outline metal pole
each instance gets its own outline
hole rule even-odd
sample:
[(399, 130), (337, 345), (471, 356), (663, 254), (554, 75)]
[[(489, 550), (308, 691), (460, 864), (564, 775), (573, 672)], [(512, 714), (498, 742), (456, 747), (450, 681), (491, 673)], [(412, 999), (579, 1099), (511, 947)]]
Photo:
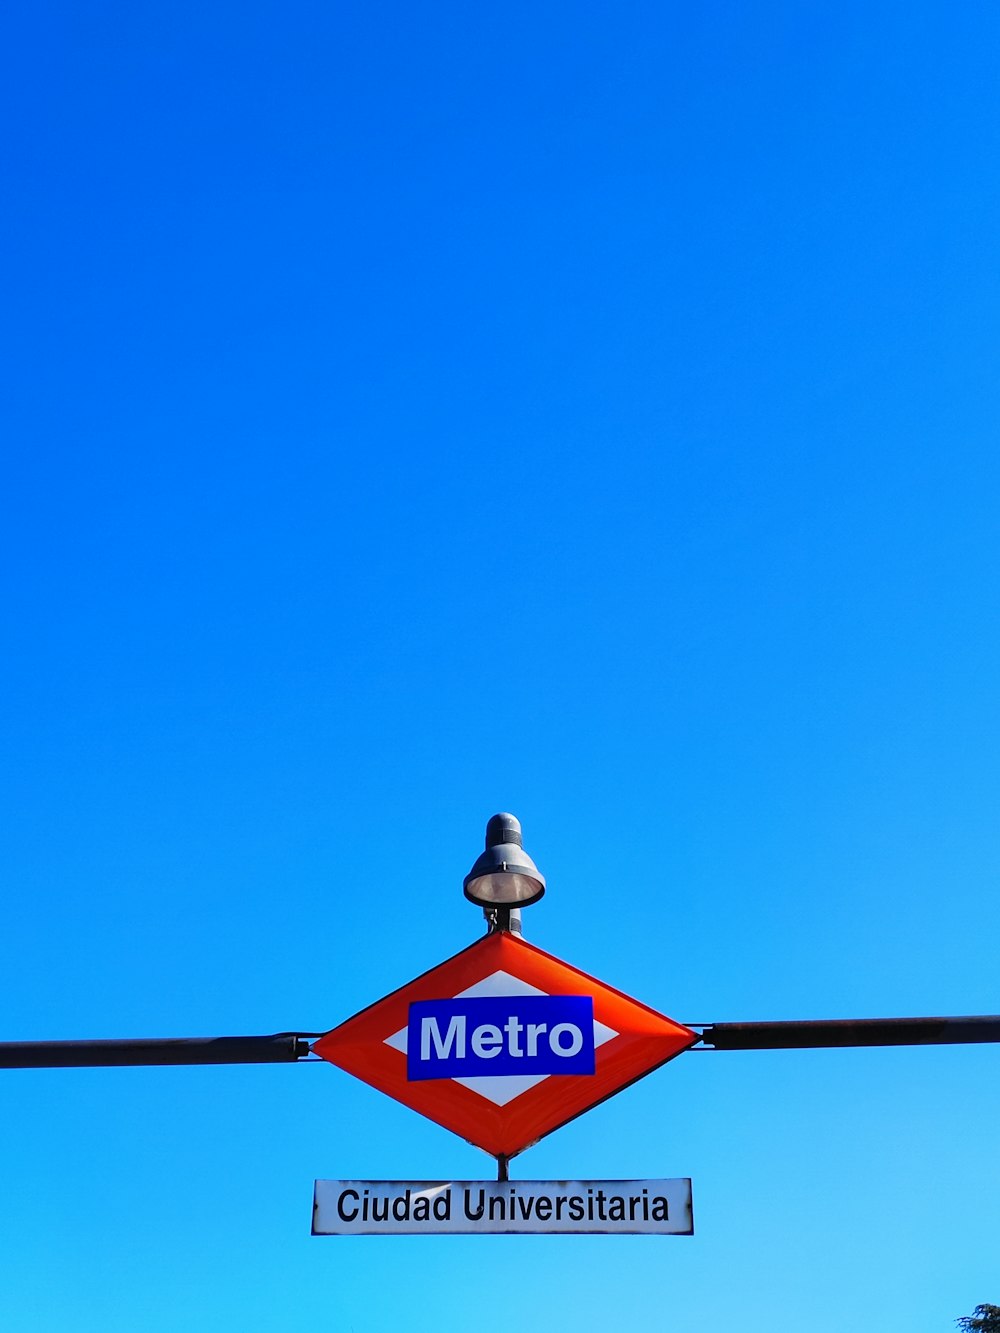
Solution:
[(502, 905), (489, 908), (485, 908), (483, 914), (487, 923), (487, 934), (507, 931), (523, 938), (522, 916), (521, 909)]
[[(181, 1038), (0, 1042), (0, 1068), (43, 1068), (283, 1063), (300, 1061), (310, 1054), (309, 1033), (282, 1033), (270, 1035), (205, 1038)], [(703, 1028), (699, 1045), (692, 1049), (739, 1050), (832, 1048), (948, 1044), (1000, 1043), (1000, 1016), (945, 1017), (790, 1021), (709, 1024)]]
[(712, 1024), (703, 1029), (701, 1040), (705, 1047), (723, 1050), (798, 1049), (943, 1044), (1000, 1043), (1000, 1016), (950, 1017), (787, 1021)]
[(285, 1034), (236, 1037), (14, 1042), (0, 1042), (0, 1068), (57, 1068), (75, 1067), (191, 1065), (293, 1062), (309, 1055), (309, 1041), (301, 1034)]

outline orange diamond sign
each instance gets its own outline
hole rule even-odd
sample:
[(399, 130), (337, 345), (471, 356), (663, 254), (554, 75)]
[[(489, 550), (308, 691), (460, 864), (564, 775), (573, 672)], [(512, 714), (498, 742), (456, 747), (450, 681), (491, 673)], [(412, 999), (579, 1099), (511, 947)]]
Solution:
[(495, 1156), (511, 1156), (673, 1058), (698, 1040), (698, 1034), (507, 932), (494, 932), (343, 1023), (313, 1044), (315, 1053)]

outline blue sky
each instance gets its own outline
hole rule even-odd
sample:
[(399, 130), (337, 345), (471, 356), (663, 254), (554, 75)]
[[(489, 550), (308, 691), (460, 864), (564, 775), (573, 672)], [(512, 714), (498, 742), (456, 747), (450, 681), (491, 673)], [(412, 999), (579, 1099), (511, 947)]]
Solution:
[[(550, 891), (524, 918), (528, 939), (681, 1021), (996, 1012), (1000, 792), (998, 451), (999, 11), (991, 4), (405, 6), (17, 4), (2, 19), (3, 501), (3, 1035), (9, 1039), (217, 1034), (329, 1027), (471, 942), (481, 927), (460, 886), (494, 810), (515, 810)], [(154, 1333), (544, 1327), (691, 1331), (730, 1319), (745, 1331), (932, 1333), (1000, 1293), (1000, 1057), (989, 1047), (850, 1052), (690, 1053), (518, 1159), (520, 1177), (693, 1177), (695, 1238), (310, 1239), (313, 1177), (464, 1178), (491, 1173), (485, 1156), (331, 1067), (8, 1072), (0, 1081), (0, 1322), (20, 1333)]]

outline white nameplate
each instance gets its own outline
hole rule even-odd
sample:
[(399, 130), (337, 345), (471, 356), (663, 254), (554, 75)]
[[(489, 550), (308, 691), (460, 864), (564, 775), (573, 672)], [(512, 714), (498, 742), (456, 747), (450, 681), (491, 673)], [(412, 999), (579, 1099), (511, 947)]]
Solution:
[(693, 1235), (692, 1191), (690, 1178), (675, 1179), (578, 1181), (393, 1181), (319, 1180), (315, 1182), (312, 1235), (464, 1234), (597, 1234)]

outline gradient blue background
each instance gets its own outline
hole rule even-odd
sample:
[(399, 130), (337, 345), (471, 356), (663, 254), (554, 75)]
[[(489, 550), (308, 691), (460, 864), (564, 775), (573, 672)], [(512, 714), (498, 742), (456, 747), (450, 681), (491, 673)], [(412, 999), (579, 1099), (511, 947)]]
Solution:
[[(472, 941), (481, 924), (459, 889), (491, 812), (514, 809), (550, 892), (524, 919), (528, 939), (682, 1021), (995, 1012), (998, 1002), (1000, 231), (1000, 12), (994, 3), (431, 5), (42, 3), (10, 5), (2, 22), (3, 510), (2, 1034), (7, 1039), (218, 1034), (329, 1027)], [(11, 1072), (0, 1077), (0, 1324), (16, 1333), (136, 1333), (547, 1328), (942, 1333), (979, 1301), (1000, 1301), (1000, 1047), (690, 1055), (554, 1135), (514, 1164), (522, 1177), (692, 1175), (695, 1238), (311, 1240), (312, 1178), (489, 1176), (487, 1157), (324, 1063), (291, 1067)]]

